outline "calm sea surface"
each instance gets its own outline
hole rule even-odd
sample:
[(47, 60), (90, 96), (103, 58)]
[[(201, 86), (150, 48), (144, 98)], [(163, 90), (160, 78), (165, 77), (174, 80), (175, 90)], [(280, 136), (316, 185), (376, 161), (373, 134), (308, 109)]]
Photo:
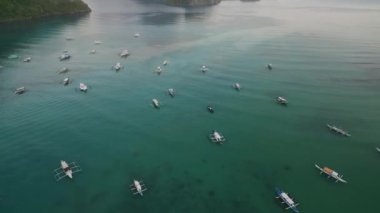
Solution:
[[(367, 8), (316, 6), (289, 4), (279, 1), (265, 1), (258, 3), (245, 3), (237, 1), (225, 1), (215, 7), (192, 10), (118, 0), (113, 2), (94, 0), (88, 2), (94, 10), (90, 15), (78, 17), (62, 17), (0, 25), (0, 105), (0, 213), (78, 213), (163, 212), (167, 213), (236, 212), (274, 213), (283, 211), (274, 198), (274, 187), (280, 187), (294, 196), (300, 204), (300, 212), (317, 213), (337, 213), (380, 212), (379, 202), (380, 156), (374, 149), (380, 142), (380, 10), (373, 6)], [(55, 181), (52, 171), (59, 166), (59, 160), (76, 161), (83, 168), (83, 172), (74, 174), (74, 180)], [(328, 166), (343, 174), (349, 184), (338, 184), (320, 175), (313, 163)], [(148, 189), (143, 197), (133, 196), (129, 189), (133, 179), (144, 180)], [(353, 137), (345, 138), (332, 134), (325, 126), (328, 122), (348, 129)], [(210, 142), (207, 137), (212, 129), (219, 130), (229, 140), (221, 146)], [(71, 61), (59, 62), (58, 57), (65, 49), (73, 55)], [(279, 105), (273, 100), (278, 96), (285, 96), (290, 102), (288, 108)], [(165, 59), (170, 62), (159, 77), (153, 72)], [(13, 95), (14, 88), (25, 86), (29, 91), (22, 95)], [(126, 59), (118, 58), (118, 52), (127, 48), (132, 55)], [(91, 87), (87, 93), (77, 91), (80, 81)], [(125, 65), (123, 70), (116, 72), (110, 69), (117, 61)], [(150, 103), (156, 97), (162, 104), (161, 110), (154, 109)], [(67, 76), (73, 79), (73, 83), (66, 87), (59, 83)], [(171, 98), (165, 93), (169, 87), (177, 91), (176, 98)], [(56, 73), (62, 66), (71, 69), (66, 75)], [(234, 90), (231, 85), (237, 81), (242, 87), (240, 92)], [(215, 107), (215, 114), (208, 113), (206, 107), (209, 103)], [(204, 63), (210, 70), (204, 75), (199, 69)], [(32, 56), (31, 63), (22, 63), (23, 57)], [(10, 54), (20, 55), (19, 59), (7, 59)], [(269, 62), (275, 68), (269, 71), (265, 68)], [(101, 40), (103, 44), (95, 45), (94, 40)], [(133, 38), (135, 33), (141, 33), (140, 38)], [(94, 48), (97, 54), (88, 54)]]

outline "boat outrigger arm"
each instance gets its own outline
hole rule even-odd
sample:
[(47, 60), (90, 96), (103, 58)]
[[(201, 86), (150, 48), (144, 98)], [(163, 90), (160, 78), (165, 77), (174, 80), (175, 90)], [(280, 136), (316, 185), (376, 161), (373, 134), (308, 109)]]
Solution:
[(347, 181), (343, 179), (343, 175), (340, 175), (336, 172), (327, 167), (322, 168), (320, 167), (316, 164), (315, 163), (315, 167), (320, 170), (320, 174), (326, 174), (329, 179), (330, 177), (334, 178), (336, 182), (348, 183), (347, 182)]
[[(66, 177), (68, 177), (72, 178), (72, 174), (83, 171), (82, 170), (81, 168), (76, 162), (72, 162), (68, 164), (67, 163), (67, 168), (64, 169), (62, 166), (58, 168), (53, 170), (55, 179), (56, 181), (60, 181), (62, 179)], [(69, 173), (68, 170), (72, 171)], [(71, 175), (69, 177), (68, 173), (69, 174)]]
[[(293, 209), (299, 205), (299, 203), (297, 203), (292, 206), (286, 207), (285, 210), (292, 209)], [(281, 202), (284, 203), (286, 202)]]

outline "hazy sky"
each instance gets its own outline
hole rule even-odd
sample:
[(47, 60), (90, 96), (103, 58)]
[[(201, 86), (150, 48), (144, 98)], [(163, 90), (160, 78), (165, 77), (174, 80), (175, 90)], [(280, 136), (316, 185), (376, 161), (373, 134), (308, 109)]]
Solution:
[(321, 6), (325, 5), (327, 6), (331, 5), (340, 6), (365, 6), (380, 5), (380, 0), (262, 0), (260, 1), (276, 2), (292, 4), (298, 4), (301, 6), (305, 5), (316, 6)]

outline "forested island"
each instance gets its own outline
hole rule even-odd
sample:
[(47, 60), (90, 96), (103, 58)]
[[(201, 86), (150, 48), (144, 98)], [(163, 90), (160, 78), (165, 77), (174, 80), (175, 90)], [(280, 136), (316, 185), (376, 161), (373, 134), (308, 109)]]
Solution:
[(59, 15), (70, 14), (87, 13), (91, 11), (88, 5), (81, 0), (0, 0), (0, 22), (3, 22), (17, 20), (29, 19), (41, 17)]

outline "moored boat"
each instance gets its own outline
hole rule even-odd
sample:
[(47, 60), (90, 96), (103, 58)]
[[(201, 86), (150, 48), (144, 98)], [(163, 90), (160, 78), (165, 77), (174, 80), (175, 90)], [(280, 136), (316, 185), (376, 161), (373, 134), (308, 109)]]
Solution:
[(29, 62), (33, 59), (31, 57), (27, 57), (22, 61), (28, 63)]
[(348, 132), (342, 129), (337, 127), (334, 125), (327, 124), (327, 127), (332, 131), (336, 133), (340, 134), (344, 136), (349, 137), (351, 136)]
[(222, 134), (215, 130), (213, 130), (211, 134), (209, 136), (210, 140), (215, 143), (224, 144), (222, 143), (226, 141), (226, 140), (224, 136)]
[(159, 76), (163, 71), (163, 69), (159, 66), (157, 66), (155, 71)]
[(66, 161), (62, 160), (61, 159), (59, 168), (53, 170), (56, 181), (59, 181), (65, 178), (66, 177), (70, 177), (68, 178), (73, 179), (73, 174), (82, 171), (81, 167), (75, 162), (67, 163)]
[(80, 91), (87, 92), (88, 88), (88, 86), (86, 84), (82, 83), (80, 83), (79, 86)]
[(63, 81), (63, 85), (66, 86), (70, 83), (70, 80), (67, 76)]
[(210, 113), (214, 113), (214, 109), (210, 104), (209, 106), (208, 104), (207, 109)]
[(94, 49), (89, 52), (91, 54), (96, 54), (96, 50)]
[(59, 57), (60, 62), (61, 61), (68, 60), (72, 57), (71, 56), (69, 53), (65, 52)]
[(123, 67), (120, 62), (118, 62), (111, 68), (113, 69), (117, 71), (118, 71), (123, 68)]
[(298, 208), (296, 207), (300, 204), (294, 201), (294, 198), (290, 197), (291, 196), (287, 193), (283, 191), (278, 188), (275, 189), (276, 195), (276, 199), (280, 199), (281, 201), (281, 203), (286, 205), (285, 209), (287, 210), (290, 209), (297, 213), (299, 212)]
[(175, 95), (175, 92), (173, 88), (169, 88), (168, 90), (168, 94), (172, 97), (176, 96)]
[(124, 57), (124, 58), (129, 56), (130, 54), (128, 50), (126, 49), (124, 50), (122, 50), (119, 55), (120, 57)]
[(134, 193), (133, 193), (134, 195), (139, 194), (141, 196), (143, 196), (143, 192), (147, 190), (147, 188), (146, 188), (144, 183), (143, 185), (143, 181), (134, 180), (133, 182), (134, 183), (130, 185), (131, 189)]
[(268, 64), (267, 66), (268, 70), (272, 70), (273, 68), (272, 64)]
[(333, 170), (328, 167), (322, 167), (324, 168), (319, 167), (316, 163), (315, 166), (319, 171), (320, 169), (320, 174), (326, 174), (329, 179), (331, 177), (337, 181), (335, 182), (339, 182), (346, 183), (348, 182), (343, 179), (343, 175), (339, 175), (336, 171)]
[(160, 108), (160, 104), (158, 100), (156, 99), (152, 99), (152, 103), (155, 108)]
[(60, 74), (66, 73), (70, 71), (69, 70), (67, 67), (63, 67), (57, 72)]
[(200, 69), (203, 73), (207, 72), (208, 70), (207, 66), (203, 65), (202, 65)]
[(93, 44), (98, 45), (103, 43), (103, 42), (99, 40), (97, 40), (93, 42), (95, 43)]
[(135, 33), (134, 36), (136, 38), (140, 37), (140, 33)]
[(239, 83), (234, 83), (233, 86), (234, 89), (238, 91), (240, 91), (241, 87)]
[(276, 100), (279, 104), (283, 105), (287, 105), (288, 103), (288, 101), (283, 97), (279, 96), (279, 98), (278, 96)]
[(16, 89), (14, 93), (17, 94), (22, 94), (26, 91), (25, 87), (20, 87)]
[(162, 64), (165, 66), (168, 65), (169, 62), (166, 60), (164, 60)]
[(376, 147), (376, 149), (379, 153), (380, 152), (380, 148)]

